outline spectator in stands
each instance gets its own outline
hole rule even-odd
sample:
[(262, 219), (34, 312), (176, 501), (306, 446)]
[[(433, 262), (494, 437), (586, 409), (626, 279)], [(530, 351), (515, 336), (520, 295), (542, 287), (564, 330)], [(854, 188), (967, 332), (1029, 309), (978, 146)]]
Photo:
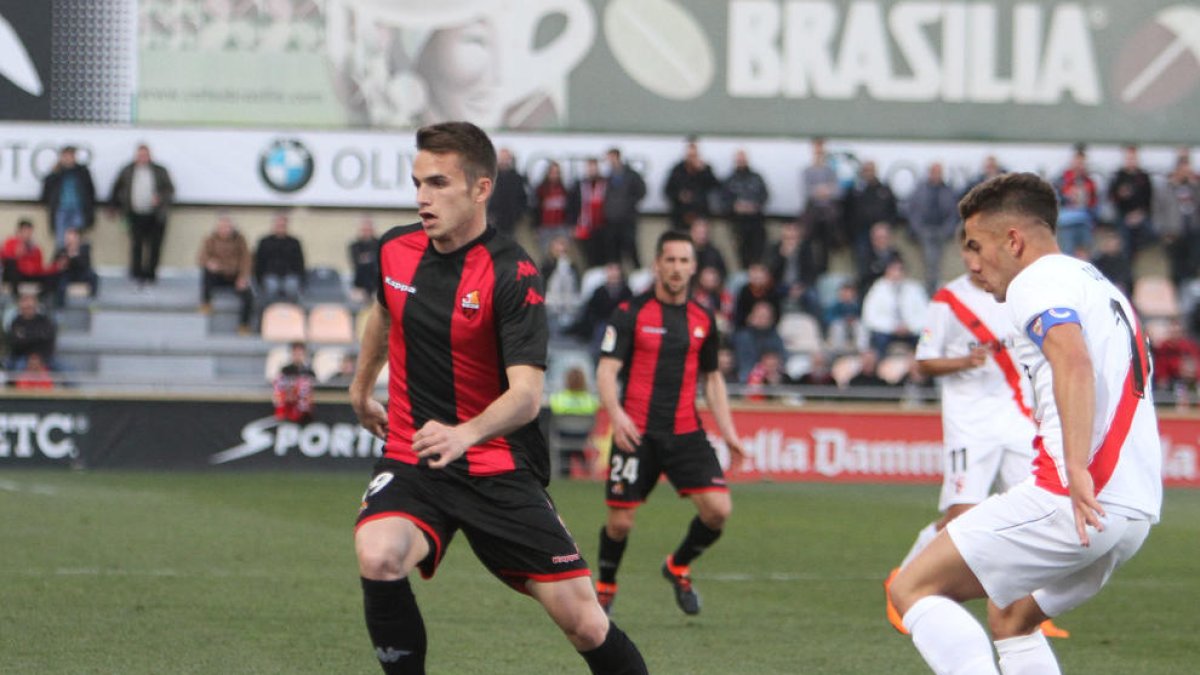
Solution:
[(870, 288), (883, 274), (888, 265), (902, 257), (893, 242), (892, 226), (884, 222), (880, 222), (871, 227), (869, 238), (869, 246), (864, 264), (859, 268), (858, 289), (860, 297), (864, 297)]
[(37, 355), (44, 364), (53, 369), (53, 360), (56, 344), (57, 328), (53, 320), (39, 309), (37, 295), (29, 293), (24, 293), (18, 296), (17, 313), (9, 326), (8, 337), (8, 370), (13, 371), (23, 371), (31, 356)]
[(824, 316), (824, 322), (829, 343), (835, 349), (844, 350), (860, 343), (859, 337), (861, 332), (861, 306), (857, 288), (852, 282), (847, 282), (839, 286), (834, 302), (826, 309)]
[(56, 264), (46, 265), (40, 248), (33, 239), (33, 223), (27, 219), (20, 219), (15, 234), (6, 240), (0, 251), (0, 262), (3, 266), (3, 280), (10, 285), (10, 293), (16, 297), (21, 283), (36, 283), (45, 291), (57, 288), (59, 268)]
[(874, 225), (881, 222), (894, 225), (899, 217), (897, 201), (890, 187), (878, 177), (875, 161), (868, 160), (863, 163), (860, 169), (859, 179), (843, 196), (843, 228), (849, 241), (852, 242), (856, 261), (860, 269), (866, 268), (870, 247), (870, 232)]
[(580, 244), (588, 268), (598, 267), (615, 260), (619, 260), (618, 241), (611, 228), (605, 224), (606, 189), (607, 181), (601, 174), (598, 159), (588, 158), (585, 163), (584, 176), (573, 185), (568, 195), (568, 208), (567, 221), (574, 224), (574, 237)]
[(1185, 281), (1196, 276), (1200, 266), (1200, 177), (1191, 165), (1189, 151), (1185, 148), (1178, 156), (1175, 167), (1168, 179), (1162, 234), (1168, 245), (1172, 281), (1178, 286), (1182, 286)]
[(599, 408), (599, 399), (588, 387), (587, 377), (583, 368), (576, 366), (565, 371), (562, 389), (549, 396), (549, 404), (551, 413), (555, 415), (594, 415)]
[(65, 299), (68, 286), (78, 283), (87, 285), (89, 298), (94, 298), (98, 292), (99, 277), (92, 265), (90, 244), (83, 241), (79, 230), (67, 230), (64, 243), (55, 254), (55, 266), (59, 271), (56, 293), (57, 306), (61, 307), (65, 305)]
[(1196, 385), (1196, 367), (1200, 362), (1200, 343), (1186, 334), (1180, 321), (1171, 319), (1164, 337), (1152, 346), (1154, 367), (1153, 372), (1155, 388), (1170, 390), (1180, 384), (1184, 385), (1190, 390)]
[(957, 206), (958, 196), (944, 179), (943, 166), (939, 161), (930, 165), (926, 179), (920, 182), (908, 199), (906, 213), (913, 235), (920, 247), (925, 269), (925, 282), (926, 292), (931, 295), (940, 287), (943, 252), (946, 244), (953, 238), (959, 222)]
[(994, 155), (987, 155), (984, 160), (980, 172), (970, 179), (960, 194), (960, 197), (965, 195), (971, 189), (989, 179), (1007, 172)]
[(868, 349), (859, 354), (861, 366), (859, 372), (854, 375), (849, 381), (849, 387), (884, 387), (889, 386), (887, 382), (878, 376), (878, 368), (880, 356), (877, 352)]
[(669, 211), (671, 226), (678, 230), (687, 230), (693, 219), (709, 216), (709, 197), (721, 186), (708, 163), (701, 158), (695, 138), (689, 138), (686, 146), (684, 158), (673, 167), (664, 186), (663, 193), (670, 207)]
[(718, 327), (723, 333), (727, 333), (731, 327), (734, 304), (733, 296), (726, 288), (720, 271), (714, 267), (702, 267), (697, 275), (697, 282), (692, 296), (695, 301), (712, 312), (717, 319)]
[(273, 399), (276, 420), (304, 424), (312, 420), (314, 413), (314, 391), (316, 383), (316, 377), (308, 362), (307, 348), (303, 342), (292, 342), (290, 346), (290, 361), (281, 370), (273, 382)]
[(73, 146), (65, 146), (60, 150), (58, 162), (50, 173), (44, 178), (40, 200), (48, 209), (49, 222), (53, 230), (56, 245), (62, 245), (65, 231), (69, 229), (90, 229), (94, 223), (95, 209), (95, 189), (91, 174), (87, 166), (77, 163), (77, 149)]
[(711, 233), (709, 221), (703, 217), (697, 217), (692, 220), (689, 230), (694, 245), (697, 268), (712, 267), (717, 269), (723, 278), (727, 276), (728, 269), (723, 255), (711, 242)]
[(233, 289), (241, 301), (239, 317), (239, 333), (248, 333), (253, 296), (250, 285), (251, 271), (251, 255), (245, 238), (235, 227), (231, 218), (226, 214), (221, 214), (212, 234), (205, 239), (198, 252), (197, 259), (203, 273), (201, 312), (211, 313), (212, 292), (215, 287), (228, 287)]
[(547, 166), (544, 178), (534, 191), (534, 201), (532, 210), (533, 224), (538, 234), (539, 252), (544, 253), (548, 252), (552, 241), (561, 236), (569, 235), (568, 212), (568, 191), (562, 177), (562, 169), (558, 162), (550, 161)]
[(840, 193), (837, 175), (826, 153), (824, 138), (813, 138), (812, 143), (812, 160), (810, 165), (803, 170), (800, 185), (803, 204), (799, 217), (801, 221), (808, 225), (811, 238), (818, 244), (825, 255), (836, 246), (843, 245), (848, 241), (841, 227), (841, 210)]
[(772, 305), (773, 315), (776, 319), (780, 312), (780, 298), (769, 270), (763, 263), (754, 263), (747, 269), (747, 281), (736, 296), (733, 319), (733, 324), (735, 329), (744, 327), (754, 305), (761, 301), (765, 301)]
[(766, 264), (771, 276), (784, 300), (784, 304), (798, 305), (794, 308), (817, 316), (821, 314), (815, 291), (815, 284), (820, 274), (824, 272), (817, 260), (812, 239), (804, 236), (806, 227), (798, 222), (788, 222), (781, 227), (779, 241), (770, 247), (766, 257)]
[(863, 301), (862, 324), (868, 333), (870, 346), (881, 358), (893, 343), (903, 343), (915, 348), (928, 303), (928, 298), (920, 283), (907, 276), (903, 261), (898, 258), (888, 264), (882, 277), (873, 284)]
[(379, 279), (378, 256), (379, 239), (376, 235), (373, 220), (369, 215), (364, 215), (360, 222), (357, 237), (349, 244), (348, 253), (353, 273), (352, 288), (358, 290), (368, 300), (373, 297), (377, 289)]
[(150, 150), (146, 144), (138, 144), (134, 161), (122, 168), (113, 184), (109, 201), (112, 208), (118, 209), (126, 221), (131, 238), (130, 276), (141, 286), (147, 283), (154, 284), (156, 278), (169, 210), (173, 202), (175, 190), (171, 177), (166, 168), (152, 161)]
[(833, 386), (837, 384), (831, 373), (829, 359), (823, 352), (818, 351), (811, 354), (808, 369), (805, 373), (795, 380), (796, 384), (814, 386)]
[(641, 267), (637, 238), (637, 229), (639, 214), (639, 204), (646, 194), (646, 187), (643, 177), (627, 163), (623, 161), (619, 150), (614, 148), (607, 151), (607, 158), (610, 169), (605, 189), (604, 204), (604, 217), (605, 227), (609, 229), (616, 244), (614, 249), (618, 255), (613, 260), (620, 262), (626, 255), (635, 269)]
[(733, 345), (736, 357), (739, 382), (746, 382), (751, 371), (765, 352), (772, 351), (780, 354), (785, 353), (786, 349), (776, 329), (777, 315), (775, 306), (765, 300), (760, 300), (754, 303), (746, 319), (745, 326), (735, 330), (733, 337)]
[(302, 243), (288, 232), (289, 220), (287, 213), (279, 212), (274, 217), (270, 234), (259, 240), (256, 248), (254, 260), (254, 272), (258, 286), (263, 291), (264, 305), (279, 300), (298, 302), (306, 283), (306, 268)]
[(594, 359), (598, 358), (600, 342), (609, 319), (619, 304), (632, 298), (633, 294), (618, 263), (612, 262), (605, 265), (605, 283), (595, 289), (569, 332), (589, 342), (590, 352)]
[(765, 397), (761, 391), (765, 388), (776, 388), (796, 384), (795, 380), (788, 376), (784, 369), (784, 359), (780, 352), (772, 350), (762, 352), (759, 359), (747, 376), (746, 382), (748, 391), (747, 400), (761, 400)]
[(1093, 180), (1088, 176), (1086, 148), (1081, 144), (1076, 146), (1071, 163), (1058, 180), (1056, 186), (1060, 199), (1059, 219), (1057, 226), (1057, 237), (1059, 246), (1063, 253), (1083, 258), (1089, 257), (1093, 242), (1093, 230), (1096, 221), (1095, 212), (1098, 203), (1096, 186)]
[(516, 227), (529, 208), (530, 203), (528, 182), (524, 176), (518, 171), (513, 153), (507, 148), (501, 148), (497, 154), (497, 171), (492, 194), (487, 205), (487, 218), (489, 224), (510, 237), (514, 235)]
[(16, 389), (27, 390), (37, 389), (42, 390), (54, 388), (54, 381), (49, 368), (39, 353), (34, 353), (29, 355), (24, 369), (13, 376), (12, 383)]
[(579, 302), (580, 284), (580, 274), (571, 258), (570, 251), (570, 240), (564, 233), (549, 242), (548, 255), (541, 268), (541, 272), (545, 285), (545, 303), (551, 334), (557, 334), (567, 328), (574, 317)]
[(722, 187), (731, 225), (737, 242), (739, 258), (742, 268), (748, 267), (751, 262), (761, 260), (766, 245), (765, 206), (769, 198), (769, 190), (763, 177), (749, 166), (746, 150), (738, 149), (735, 154), (733, 172), (724, 182)]
[(1123, 147), (1123, 165), (1113, 176), (1108, 185), (1107, 192), (1108, 199), (1114, 204), (1116, 212), (1116, 225), (1122, 240), (1122, 248), (1131, 257), (1154, 240), (1156, 235), (1151, 217), (1153, 198), (1153, 188), (1150, 176), (1139, 164), (1138, 146), (1130, 144)]
[(720, 372), (726, 384), (738, 384), (736, 356), (731, 346), (726, 342), (723, 339), (718, 349), (717, 361), (718, 363), (718, 372)]
[(1096, 236), (1096, 250), (1091, 259), (1092, 264), (1127, 296), (1131, 296), (1133, 284), (1131, 256), (1123, 249), (1123, 242), (1120, 234), (1107, 227), (1097, 229)]

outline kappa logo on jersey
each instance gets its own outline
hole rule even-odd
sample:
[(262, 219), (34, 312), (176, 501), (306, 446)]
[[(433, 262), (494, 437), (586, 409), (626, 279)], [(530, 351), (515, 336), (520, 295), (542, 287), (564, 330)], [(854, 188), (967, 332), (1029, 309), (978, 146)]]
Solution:
[(384, 280), (386, 285), (394, 289), (411, 294), (416, 294), (416, 291), (415, 287), (409, 285), (395, 280), (386, 275)]
[(544, 304), (544, 297), (538, 293), (533, 288), (529, 288), (526, 295), (525, 300), (525, 305), (539, 305)]
[(517, 281), (527, 277), (535, 277), (539, 275), (539, 273), (536, 267), (532, 262), (526, 261), (518, 261), (517, 266)]
[(466, 294), (461, 300), (460, 307), (464, 316), (469, 319), (474, 317), (481, 307), (480, 294), (477, 289)]
[(643, 326), (641, 330), (645, 333), (655, 334), (660, 335), (664, 335), (667, 333), (667, 329), (665, 327), (657, 326)]
[(376, 647), (376, 654), (379, 661), (385, 663), (393, 663), (397, 662), (402, 658), (413, 653), (409, 650), (398, 650), (392, 647), (388, 647), (385, 649), (381, 647)]
[(610, 353), (615, 348), (617, 339), (617, 330), (611, 325), (606, 327), (600, 348), (602, 353)]

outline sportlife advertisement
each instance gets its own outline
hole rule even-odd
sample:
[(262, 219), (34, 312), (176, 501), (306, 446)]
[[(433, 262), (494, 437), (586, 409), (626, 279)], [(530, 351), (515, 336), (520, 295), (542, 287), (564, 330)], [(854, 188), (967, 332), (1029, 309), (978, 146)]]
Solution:
[[(262, 469), (367, 470), (382, 453), (382, 443), (358, 425), (350, 405), (338, 403), (318, 404), (316, 420), (303, 425), (275, 420), (269, 401), (41, 399), (8, 398), (0, 402), (0, 468), (55, 465), (94, 468), (227, 470)], [(730, 481), (780, 481), (936, 483), (941, 479), (943, 460), (940, 417), (933, 411), (863, 409), (845, 410), (735, 409), (734, 415), (747, 455), (729, 474)], [(1165, 485), (1172, 487), (1200, 487), (1200, 420), (1170, 414), (1160, 417)], [(593, 434), (593, 479), (606, 474), (607, 422), (602, 413)], [(723, 441), (710, 431), (716, 428), (707, 410), (701, 413), (722, 464), (730, 470), (731, 457)]]
[(1200, 6), (1182, 0), (941, 0), (411, 0), (0, 0), (0, 119), (215, 126), (338, 128), (407, 128), (448, 119), (467, 119), (493, 130), (680, 135), (687, 134), (1011, 141), (1176, 144), (1197, 142), (1200, 126), (1193, 112), (1200, 103)]

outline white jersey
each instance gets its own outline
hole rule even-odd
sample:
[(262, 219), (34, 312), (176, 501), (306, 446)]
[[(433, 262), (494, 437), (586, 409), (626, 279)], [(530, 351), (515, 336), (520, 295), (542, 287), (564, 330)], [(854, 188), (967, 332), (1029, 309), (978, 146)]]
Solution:
[(1096, 484), (1098, 501), (1114, 512), (1131, 517), (1147, 517), (1157, 523), (1162, 499), (1161, 445), (1152, 398), (1148, 351), (1142, 330), (1129, 301), (1092, 264), (1057, 253), (1040, 258), (1019, 273), (1010, 284), (1006, 300), (1014, 326), (1023, 331), (1016, 348), (1017, 357), (1033, 382), (1035, 419), (1039, 425), (1034, 475), (1037, 485), (1056, 494), (1067, 494), (1061, 423), (1054, 396), (1052, 371), (1040, 348), (1047, 331), (1059, 323), (1079, 323), (1095, 373), (1095, 412), (1088, 468)]
[(982, 366), (961, 371), (940, 377), (944, 444), (948, 447), (974, 447), (985, 448), (999, 446), (1027, 450), (1032, 460), (1032, 443), (1036, 430), (1032, 420), (1030, 385), (1017, 365), (1011, 349), (1020, 334), (1013, 326), (1006, 309), (989, 294), (971, 283), (966, 274), (948, 283), (934, 295), (926, 315), (925, 325), (916, 351), (916, 360), (966, 357), (976, 345), (991, 346), (992, 354)]

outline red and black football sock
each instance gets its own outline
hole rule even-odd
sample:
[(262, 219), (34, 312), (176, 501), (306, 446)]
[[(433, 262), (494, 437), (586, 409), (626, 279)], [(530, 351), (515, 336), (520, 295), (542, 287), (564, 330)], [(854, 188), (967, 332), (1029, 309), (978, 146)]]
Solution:
[(715, 530), (708, 528), (697, 515), (691, 522), (686, 536), (672, 556), (672, 565), (685, 566), (698, 557), (721, 536), (723, 530)]
[(425, 675), (426, 633), (423, 621), (409, 582), (408, 578), (392, 581), (378, 581), (362, 578), (364, 609), (368, 631), (381, 667), (386, 675)]
[(628, 539), (617, 541), (609, 537), (606, 527), (601, 526), (598, 562), (600, 583), (616, 584), (616, 577), (626, 546)]
[(611, 620), (604, 643), (594, 649), (580, 653), (587, 663), (593, 675), (648, 675), (647, 667), (636, 645)]

